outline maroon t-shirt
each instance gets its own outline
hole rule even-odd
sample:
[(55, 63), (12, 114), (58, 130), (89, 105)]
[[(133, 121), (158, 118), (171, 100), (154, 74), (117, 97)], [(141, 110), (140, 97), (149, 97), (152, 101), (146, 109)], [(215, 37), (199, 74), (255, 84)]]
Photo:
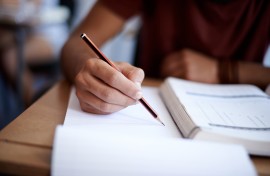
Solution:
[(172, 52), (178, 51), (184, 48), (189, 48), (203, 53), (218, 59), (242, 60), (262, 63), (263, 58), (270, 41), (270, 0), (225, 0), (221, 1), (213, 0), (125, 0), (101, 0), (104, 5), (112, 11), (123, 18), (127, 19), (136, 14), (140, 14), (142, 18), (143, 24), (141, 30), (139, 44), (139, 51), (137, 63), (145, 72), (148, 77), (159, 77), (159, 70), (162, 59)]

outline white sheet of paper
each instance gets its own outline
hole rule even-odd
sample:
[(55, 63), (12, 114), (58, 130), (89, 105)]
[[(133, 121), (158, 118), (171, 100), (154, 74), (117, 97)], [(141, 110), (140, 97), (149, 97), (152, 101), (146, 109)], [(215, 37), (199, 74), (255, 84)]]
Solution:
[(64, 125), (57, 128), (54, 143), (51, 175), (63, 175), (67, 176), (78, 175), (82, 176), (87, 175), (115, 175), (119, 176), (124, 175), (206, 175), (256, 175), (255, 171), (246, 151), (242, 147), (234, 145), (227, 145), (193, 141), (181, 139), (181, 136), (165, 106), (159, 96), (157, 88), (143, 87), (144, 97), (158, 113), (160, 118), (166, 125), (162, 125), (150, 115), (148, 111), (140, 104), (134, 105), (114, 114), (106, 115), (99, 115), (83, 112), (80, 107), (74, 89), (72, 89)]
[(90, 128), (94, 128), (94, 126), (105, 126), (107, 131), (108, 130), (115, 127), (120, 128), (123, 132), (128, 131), (137, 135), (143, 135), (141, 136), (149, 135), (153, 136), (176, 137), (181, 137), (180, 133), (167, 110), (160, 97), (157, 88), (151, 87), (144, 87), (142, 89), (144, 97), (147, 101), (157, 113), (165, 126), (152, 117), (152, 116), (140, 103), (126, 108), (116, 113), (108, 115), (100, 115), (83, 112), (80, 107), (78, 100), (76, 96), (74, 87), (71, 91), (70, 98), (66, 115), (64, 123), (64, 126), (76, 126)]
[(234, 145), (224, 145), (215, 143), (197, 142), (189, 140), (170, 138), (146, 137), (133, 136), (128, 133), (123, 133), (117, 130), (109, 132), (103, 129), (105, 127), (85, 128), (65, 127), (59, 126), (56, 131), (53, 153), (52, 164), (52, 176), (72, 176), (76, 175), (85, 176), (91, 175), (108, 176), (135, 176), (152, 175), (159, 176), (187, 175), (217, 175), (221, 176), (234, 175), (243, 175), (247, 176), (256, 174), (255, 170), (244, 148)]

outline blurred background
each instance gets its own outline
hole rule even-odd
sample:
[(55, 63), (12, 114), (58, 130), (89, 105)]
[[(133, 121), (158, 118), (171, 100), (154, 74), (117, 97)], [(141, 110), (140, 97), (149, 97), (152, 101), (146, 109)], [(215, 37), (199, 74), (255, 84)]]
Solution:
[[(62, 47), (67, 39), (69, 34), (77, 26), (97, 0), (1, 0), (0, 3), (0, 130), (14, 119), (41, 96), (62, 77), (59, 62), (59, 58)], [(127, 22), (122, 32), (106, 43), (101, 49), (108, 57), (115, 61), (124, 61), (133, 64), (136, 52), (136, 40), (141, 23), (139, 16), (135, 16)], [(265, 56), (264, 63), (266, 66), (270, 66), (270, 49), (269, 49)]]
[[(14, 119), (40, 97), (60, 79), (62, 79), (59, 60), (61, 49), (67, 39), (69, 34), (77, 26), (94, 4), (96, 0), (1, 0), (0, 3), (0, 130)], [(125, 61), (131, 63), (133, 62), (134, 48), (136, 45), (136, 37), (140, 24), (139, 17), (133, 17), (126, 25), (121, 33), (102, 47), (103, 52), (109, 57), (116, 61)]]

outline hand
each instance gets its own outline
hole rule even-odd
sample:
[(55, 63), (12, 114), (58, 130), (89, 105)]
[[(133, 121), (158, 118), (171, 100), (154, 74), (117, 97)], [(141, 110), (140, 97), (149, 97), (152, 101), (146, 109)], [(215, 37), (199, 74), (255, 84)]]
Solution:
[(173, 53), (167, 56), (164, 60), (162, 64), (161, 71), (162, 76), (166, 77), (170, 76), (177, 77), (184, 79), (200, 82), (211, 83), (217, 83), (219, 82), (218, 75), (217, 61), (212, 58), (211, 58), (200, 53), (189, 49), (183, 49), (183, 50)]
[(75, 81), (76, 93), (80, 103), (82, 110), (92, 113), (101, 114), (107, 114), (115, 112), (120, 110), (128, 106), (136, 103), (138, 99), (142, 98), (141, 88), (141, 84), (143, 80), (144, 76), (143, 70), (132, 66), (126, 63), (115, 63), (121, 72), (118, 71), (103, 61), (97, 58), (88, 59), (83, 67), (77, 75)]

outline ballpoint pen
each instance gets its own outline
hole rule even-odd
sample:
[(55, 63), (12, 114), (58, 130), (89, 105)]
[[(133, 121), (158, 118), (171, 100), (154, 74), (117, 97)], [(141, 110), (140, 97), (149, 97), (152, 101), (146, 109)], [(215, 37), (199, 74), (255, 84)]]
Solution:
[[(119, 69), (104, 55), (90, 39), (84, 32), (82, 35), (81, 33), (81, 37), (86, 43), (95, 53), (98, 57), (107, 63), (114, 68), (119, 71)], [(139, 98), (139, 102), (150, 112), (152, 116), (165, 126), (165, 125), (159, 118), (157, 114), (153, 109), (146, 101), (143, 97), (140, 100)]]

